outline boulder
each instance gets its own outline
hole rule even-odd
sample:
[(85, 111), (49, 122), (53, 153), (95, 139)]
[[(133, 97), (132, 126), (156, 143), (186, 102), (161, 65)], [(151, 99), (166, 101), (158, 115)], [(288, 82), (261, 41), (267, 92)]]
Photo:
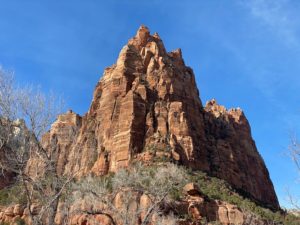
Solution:
[[(31, 211), (33, 215), (37, 215), (41, 209), (41, 208), (37, 203), (33, 203), (30, 208)], [(24, 213), (25, 215), (25, 212)]]
[(22, 216), (24, 211), (24, 207), (22, 205), (18, 204), (14, 206), (14, 210), (13, 211), (14, 215), (18, 216)]
[(15, 215), (14, 212), (14, 207), (12, 206), (8, 207), (4, 210), (4, 212), (5, 216), (9, 217), (13, 217)]
[(193, 183), (189, 183), (185, 185), (183, 189), (186, 194), (187, 192), (187, 194), (192, 196), (195, 195), (200, 195), (200, 190), (197, 184)]

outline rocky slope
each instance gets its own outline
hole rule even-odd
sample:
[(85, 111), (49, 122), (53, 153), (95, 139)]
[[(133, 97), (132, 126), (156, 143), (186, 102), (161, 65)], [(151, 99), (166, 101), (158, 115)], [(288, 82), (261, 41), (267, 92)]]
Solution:
[(249, 124), (243, 112), (239, 109), (226, 110), (223, 106), (218, 105), (215, 100), (209, 101), (204, 107), (200, 99), (193, 70), (185, 65), (180, 48), (171, 52), (167, 52), (160, 37), (157, 33), (151, 35), (147, 27), (141, 26), (134, 37), (123, 47), (115, 64), (105, 69), (104, 74), (96, 86), (92, 102), (89, 111), (82, 117), (70, 111), (60, 116), (52, 126), (50, 132), (43, 137), (43, 144), (45, 148), (55, 148), (58, 153), (58, 170), (61, 174), (80, 169), (82, 175), (92, 172), (97, 175), (101, 175), (126, 167), (132, 162), (137, 160), (150, 161), (154, 157), (164, 157), (196, 170), (204, 171), (211, 175), (224, 179), (235, 188), (251, 198), (270, 208), (278, 209), (279, 205), (268, 171), (253, 141)]
[[(270, 224), (269, 221), (260, 218), (252, 214), (243, 212), (236, 206), (223, 201), (215, 200), (208, 200), (207, 197), (202, 195), (197, 185), (190, 183), (184, 187), (185, 199), (181, 201), (174, 202), (170, 207), (174, 210), (179, 212), (184, 215), (190, 215), (190, 219), (180, 219), (178, 224), (182, 225), (201, 224), (208, 224), (203, 221), (217, 221), (224, 225), (266, 225)], [(29, 213), (27, 208), (19, 204), (7, 207), (0, 207), (0, 222), (11, 224), (15, 225), (17, 221), (26, 221), (26, 224), (31, 224), (30, 220), (28, 217)], [(96, 220), (99, 224), (106, 225), (113, 225), (115, 224), (109, 216), (102, 214), (75, 214), (69, 223), (71, 225), (94, 225)], [(136, 209), (132, 210), (138, 210), (138, 207), (145, 208), (151, 203), (149, 197), (146, 195), (138, 195), (136, 201)], [(56, 224), (63, 224), (64, 216), (60, 215), (56, 218)], [(116, 206), (122, 207), (122, 202), (120, 198), (116, 198)], [(80, 207), (84, 208), (87, 203), (83, 203)], [(33, 206), (34, 210), (38, 210), (38, 206)], [(191, 221), (198, 221), (198, 223), (193, 222)], [(199, 223), (200, 220), (204, 223)]]

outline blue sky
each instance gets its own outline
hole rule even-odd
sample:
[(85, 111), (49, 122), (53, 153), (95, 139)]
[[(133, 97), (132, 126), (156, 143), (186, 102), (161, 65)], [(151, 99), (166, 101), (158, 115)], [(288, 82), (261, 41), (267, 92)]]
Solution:
[(167, 50), (182, 48), (185, 62), (194, 69), (198, 86), (203, 103), (212, 98), (216, 98), (219, 103), (229, 107), (242, 107), (252, 127), (252, 134), (268, 168), (281, 204), (287, 208), (286, 191), (288, 187), (292, 193), (300, 195), (299, 184), (296, 180), (299, 174), (294, 166), (286, 155), (291, 131), (300, 133), (300, 35), (300, 1), (284, 0), (184, 0), (160, 0), (147, 1), (143, 0), (111, 0), (107, 1), (85, 0), (48, 1), (44, 0), (0, 0), (0, 65), (6, 69), (14, 69), (18, 82), (38, 84), (46, 91), (51, 90), (56, 94), (64, 96), (68, 107), (81, 114), (87, 112), (92, 96), (92, 92), (104, 69), (115, 62), (120, 50), (141, 24), (147, 25), (153, 33), (157, 31), (164, 41)]

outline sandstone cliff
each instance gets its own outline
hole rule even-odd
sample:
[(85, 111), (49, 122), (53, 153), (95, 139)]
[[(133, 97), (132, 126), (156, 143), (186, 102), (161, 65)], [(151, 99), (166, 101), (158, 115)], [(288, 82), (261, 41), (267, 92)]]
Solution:
[(203, 107), (196, 84), (193, 70), (185, 65), (180, 49), (171, 52), (167, 52), (158, 34), (151, 35), (149, 31), (145, 26), (141, 26), (134, 37), (123, 47), (115, 64), (105, 69), (103, 76), (96, 86), (92, 102), (89, 111), (82, 117), (70, 111), (59, 117), (43, 140), (44, 147), (49, 148), (55, 147), (59, 159), (58, 171), (62, 174), (81, 168), (81, 175), (91, 172), (97, 175), (101, 175), (129, 165), (132, 161), (139, 160), (150, 161), (155, 157), (164, 157), (196, 170), (201, 170), (227, 181), (234, 187), (253, 199), (271, 208), (278, 209), (279, 205), (274, 189), (264, 162), (257, 150), (251, 135), (250, 127), (244, 113), (239, 109), (226, 110), (223, 106), (218, 105), (215, 100), (209, 102)]

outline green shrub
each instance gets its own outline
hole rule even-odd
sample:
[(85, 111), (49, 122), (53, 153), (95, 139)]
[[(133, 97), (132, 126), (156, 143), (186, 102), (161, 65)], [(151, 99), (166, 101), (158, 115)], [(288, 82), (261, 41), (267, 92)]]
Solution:
[(15, 224), (18, 225), (26, 225), (25, 221), (23, 219), (19, 218), (15, 221)]
[(214, 177), (211, 177), (200, 171), (194, 172), (190, 170), (186, 170), (190, 175), (191, 182), (196, 182), (200, 189), (203, 194), (211, 199), (220, 200), (233, 204), (238, 206), (242, 211), (252, 213), (258, 216), (263, 219), (279, 224), (292, 225), (300, 224), (300, 219), (295, 216), (291, 215), (284, 216), (283, 212), (279, 211), (278, 212), (274, 212), (269, 209), (263, 207), (259, 205), (253, 201), (242, 196), (236, 191), (225, 181)]
[(0, 190), (0, 205), (6, 205), (10, 204), (10, 200), (11, 202), (9, 195), (9, 191), (6, 189), (2, 189), (4, 190)]
[(1, 222), (0, 225), (9, 225), (9, 223), (3, 222)]
[(25, 193), (21, 185), (17, 184), (13, 185), (13, 186), (0, 190), (0, 205), (6, 206), (12, 204), (19, 204), (23, 205), (26, 204), (27, 201)]
[(171, 199), (177, 201), (181, 200), (182, 196), (182, 191), (178, 189), (172, 189), (170, 193), (170, 195)]

